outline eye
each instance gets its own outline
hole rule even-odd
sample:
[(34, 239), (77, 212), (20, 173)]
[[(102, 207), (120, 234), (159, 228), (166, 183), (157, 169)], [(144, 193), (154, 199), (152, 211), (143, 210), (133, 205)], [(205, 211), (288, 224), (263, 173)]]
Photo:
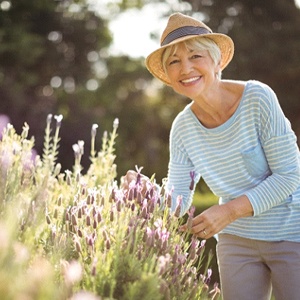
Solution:
[(191, 56), (191, 60), (192, 59), (202, 58), (203, 56), (199, 54), (195, 54)]
[(169, 61), (169, 65), (172, 65), (177, 63), (180, 61), (178, 59), (174, 59)]

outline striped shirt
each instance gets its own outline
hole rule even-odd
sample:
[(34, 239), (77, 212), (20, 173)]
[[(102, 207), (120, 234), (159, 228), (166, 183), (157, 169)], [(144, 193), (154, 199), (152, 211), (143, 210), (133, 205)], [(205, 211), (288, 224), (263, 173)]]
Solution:
[(289, 122), (284, 115), (275, 94), (270, 87), (257, 81), (247, 81), (240, 103), (234, 114), (223, 124), (215, 128), (209, 129), (203, 126), (191, 110), (191, 103), (174, 119), (170, 134), (170, 159), (168, 173), (167, 189), (172, 190), (172, 209), (175, 209), (178, 196), (182, 197), (181, 215), (187, 212), (192, 203), (194, 189), (190, 190), (191, 177), (190, 172), (195, 172), (195, 185), (202, 177), (213, 193), (219, 197), (219, 204), (223, 204), (241, 195), (246, 195), (250, 201), (254, 212), (254, 216), (241, 218), (228, 225), (222, 232), (236, 235), (248, 238), (271, 241), (295, 241), (300, 242), (300, 156), (295, 135)]

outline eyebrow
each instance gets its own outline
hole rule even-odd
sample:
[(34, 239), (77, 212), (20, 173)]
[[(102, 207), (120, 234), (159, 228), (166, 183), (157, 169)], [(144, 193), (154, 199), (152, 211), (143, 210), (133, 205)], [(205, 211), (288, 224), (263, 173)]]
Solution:
[[(178, 57), (178, 54), (177, 56), (176, 52), (173, 53), (168, 56), (170, 57), (174, 56), (172, 57)], [(198, 49), (188, 49), (188, 52), (191, 53), (196, 51)]]

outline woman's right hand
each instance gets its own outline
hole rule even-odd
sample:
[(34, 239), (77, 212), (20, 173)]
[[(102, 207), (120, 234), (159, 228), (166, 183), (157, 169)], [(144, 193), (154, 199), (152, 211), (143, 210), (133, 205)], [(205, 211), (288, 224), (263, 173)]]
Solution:
[(128, 170), (126, 174), (127, 175), (122, 176), (121, 179), (121, 185), (120, 185), (122, 189), (128, 190), (129, 189), (129, 185), (132, 181), (136, 181), (137, 177), (137, 172), (132, 170)]
[(141, 191), (142, 193), (146, 192), (147, 188), (146, 185), (150, 180), (148, 177), (136, 171), (132, 170), (128, 170), (126, 174), (126, 175), (121, 177), (121, 185), (120, 185), (123, 190), (129, 190), (130, 188), (130, 183), (136, 183), (138, 179), (141, 187)]

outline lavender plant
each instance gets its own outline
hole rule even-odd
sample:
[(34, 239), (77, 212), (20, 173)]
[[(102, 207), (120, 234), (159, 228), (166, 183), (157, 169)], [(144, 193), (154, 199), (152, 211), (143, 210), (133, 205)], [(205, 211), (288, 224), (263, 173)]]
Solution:
[[(25, 123), (21, 136), (17, 135), (12, 125), (8, 125), (0, 142), (1, 199), (0, 246), (0, 295), (5, 295), (3, 299), (118, 299), (122, 300), (197, 299), (217, 299), (219, 292), (217, 285), (211, 290), (208, 284), (210, 280), (211, 272), (207, 265), (205, 274), (199, 274), (200, 264), (207, 264), (202, 259), (205, 242), (178, 232), (177, 228), (182, 221), (169, 209), (170, 195), (164, 192), (164, 184), (158, 188), (154, 177), (148, 181), (145, 189), (141, 182), (141, 169), (137, 169), (139, 175), (135, 182), (131, 182), (128, 189), (121, 188), (116, 181), (116, 170), (114, 148), (118, 125), (118, 119), (114, 123), (111, 135), (104, 131), (102, 139), (102, 148), (98, 153), (95, 148), (97, 128), (97, 124), (92, 125), (91, 138), (91, 164), (86, 174), (82, 174), (81, 158), (84, 153), (84, 142), (80, 141), (73, 146), (75, 159), (73, 170), (61, 171), (60, 164), (56, 163), (62, 117), (55, 115), (56, 127), (52, 137), (52, 116), (48, 116), (46, 125), (44, 151), (42, 159), (38, 156), (33, 159), (31, 155), (34, 144), (34, 139), (27, 139), (29, 128)], [(194, 210), (190, 210), (188, 218), (192, 219)]]

